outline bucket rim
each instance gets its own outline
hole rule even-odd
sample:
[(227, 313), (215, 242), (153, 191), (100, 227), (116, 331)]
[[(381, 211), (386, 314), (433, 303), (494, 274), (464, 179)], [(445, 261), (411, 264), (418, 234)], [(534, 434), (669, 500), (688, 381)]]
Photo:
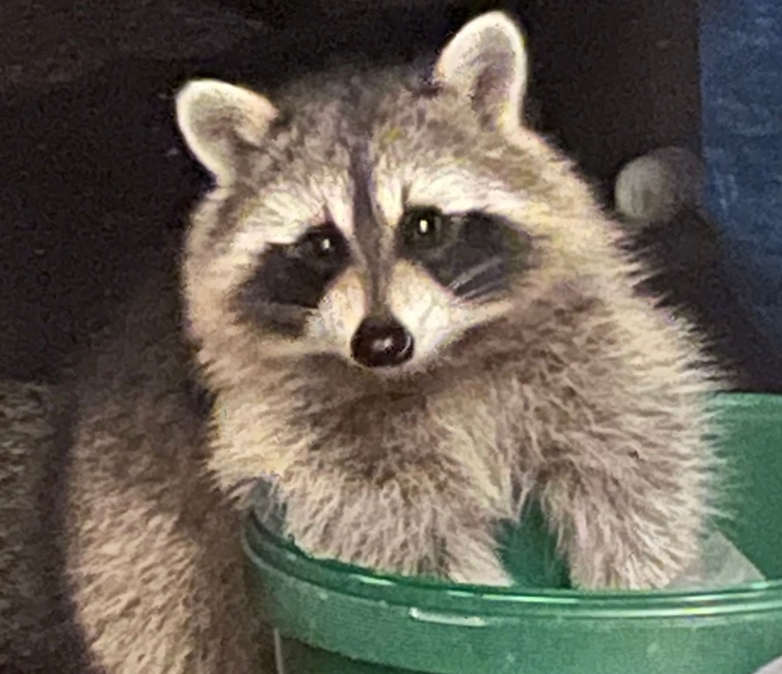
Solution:
[(499, 587), (457, 584), (419, 578), (387, 575), (335, 561), (314, 559), (254, 522), (247, 522), (242, 540), (244, 551), (249, 560), (252, 573), (268, 576), (286, 577), (286, 583), (296, 585), (299, 592), (323, 598), (324, 592), (360, 601), (451, 615), (480, 615), (499, 618), (551, 615), (559, 619), (607, 618), (637, 619), (673, 617), (719, 616), (782, 610), (782, 580), (773, 580), (709, 590), (587, 591), (570, 589)]

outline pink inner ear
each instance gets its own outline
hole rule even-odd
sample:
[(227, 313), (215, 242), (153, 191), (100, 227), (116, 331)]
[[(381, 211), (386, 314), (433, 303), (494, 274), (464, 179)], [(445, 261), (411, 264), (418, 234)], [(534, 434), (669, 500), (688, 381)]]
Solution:
[(508, 80), (512, 77), (512, 73), (508, 72), (508, 68), (500, 59), (487, 65), (480, 73), (476, 79), (473, 97), (484, 102), (499, 104), (504, 97), (508, 95), (507, 86)]
[(488, 127), (496, 126), (499, 116), (512, 93), (510, 89), (513, 78), (512, 64), (507, 56), (503, 54), (491, 62), (487, 62), (485, 66), (478, 74), (470, 92), (472, 108), (479, 117), (481, 124)]

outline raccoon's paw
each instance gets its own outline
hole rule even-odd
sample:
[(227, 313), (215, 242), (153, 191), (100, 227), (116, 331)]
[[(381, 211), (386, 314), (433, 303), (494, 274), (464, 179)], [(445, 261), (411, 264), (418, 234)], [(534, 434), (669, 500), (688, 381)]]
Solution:
[(670, 479), (670, 465), (647, 463), (643, 472), (626, 474), (621, 477), (578, 471), (566, 471), (550, 479), (541, 490), (546, 517), (560, 544), (560, 550), (569, 565), (571, 582), (578, 588), (586, 590), (648, 590), (666, 587), (697, 558), (708, 514), (705, 491), (697, 484), (702, 478), (700, 471), (690, 471), (681, 462), (678, 468), (679, 484), (667, 484), (660, 490), (652, 480)]
[(590, 591), (617, 590), (621, 591), (662, 589), (670, 585), (697, 557), (697, 544), (693, 540), (693, 545), (678, 550), (673, 554), (660, 543), (659, 549), (652, 543), (641, 553), (633, 546), (617, 546), (609, 558), (604, 550), (596, 551), (583, 550), (570, 558), (570, 579), (574, 587), (581, 590)]

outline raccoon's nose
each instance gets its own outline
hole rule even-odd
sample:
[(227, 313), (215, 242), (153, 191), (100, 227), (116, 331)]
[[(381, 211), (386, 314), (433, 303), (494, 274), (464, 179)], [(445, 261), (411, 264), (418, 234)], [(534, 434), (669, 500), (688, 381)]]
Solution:
[(407, 361), (412, 357), (414, 348), (414, 341), (412, 336), (400, 323), (393, 319), (368, 317), (362, 321), (352, 339), (351, 344), (352, 357), (360, 364), (371, 368), (397, 366)]

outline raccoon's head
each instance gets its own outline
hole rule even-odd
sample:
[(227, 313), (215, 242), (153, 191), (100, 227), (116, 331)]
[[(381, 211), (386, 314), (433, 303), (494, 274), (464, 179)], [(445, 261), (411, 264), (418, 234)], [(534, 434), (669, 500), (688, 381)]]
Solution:
[(326, 359), (363, 372), (391, 378), (435, 367), (469, 335), (501, 321), (521, 320), (533, 302), (590, 270), (597, 248), (608, 248), (610, 236), (588, 187), (571, 171), (571, 165), (522, 123), (527, 64), (522, 32), (508, 16), (494, 11), (467, 23), (440, 52), (430, 79), (410, 77), (399, 71), (344, 74), (301, 82), (272, 100), (252, 90), (213, 80), (191, 81), (177, 96), (177, 122), (193, 154), (213, 175), (217, 186), (195, 211), (184, 263), (186, 297), (190, 328), (201, 345), (204, 362), (219, 377), (258, 376), (257, 363), (271, 359)]

